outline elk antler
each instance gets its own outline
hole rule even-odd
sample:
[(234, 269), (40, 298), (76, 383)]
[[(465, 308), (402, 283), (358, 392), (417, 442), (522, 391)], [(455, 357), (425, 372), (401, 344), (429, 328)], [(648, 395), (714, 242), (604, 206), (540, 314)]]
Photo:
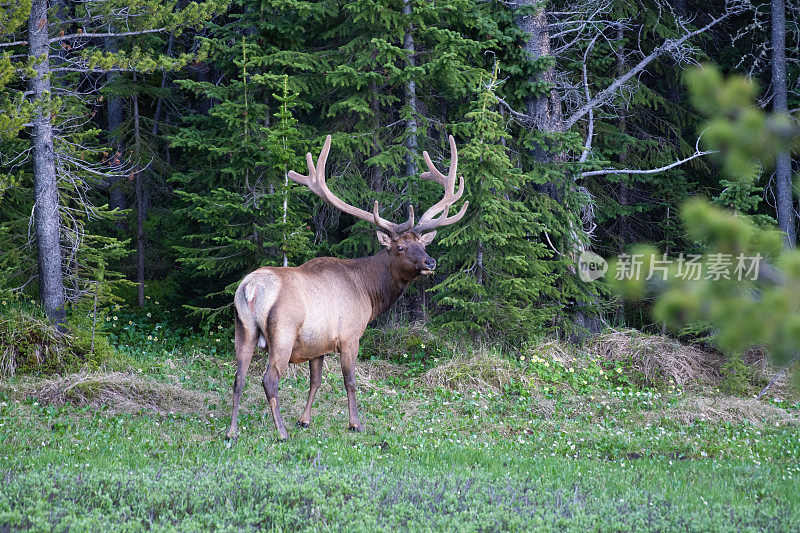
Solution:
[(331, 136), (328, 135), (318, 159), (315, 167), (311, 153), (306, 154), (309, 175), (305, 176), (293, 171), (289, 171), (288, 177), (299, 184), (307, 186), (312, 192), (336, 208), (359, 219), (370, 222), (382, 230), (396, 237), (409, 230), (414, 224), (414, 217), (413, 206), (409, 206), (409, 219), (404, 223), (398, 224), (385, 220), (379, 216), (378, 201), (374, 202), (373, 211), (371, 213), (348, 204), (334, 195), (327, 186), (325, 178), (325, 166), (331, 143)]
[[(458, 222), (464, 215), (468, 206), (468, 200), (456, 215), (448, 216), (450, 207), (462, 197), (465, 184), (463, 175), (460, 179), (458, 191), (455, 191), (455, 181), (457, 173), (458, 157), (455, 141), (452, 134), (449, 138), (451, 154), (451, 160), (448, 175), (443, 175), (433, 164), (427, 152), (423, 150), (423, 159), (430, 170), (421, 174), (421, 178), (434, 180), (445, 188), (445, 192), (441, 200), (425, 211), (417, 224), (411, 231), (419, 235), (437, 228)], [(441, 212), (441, 216), (437, 217)]]

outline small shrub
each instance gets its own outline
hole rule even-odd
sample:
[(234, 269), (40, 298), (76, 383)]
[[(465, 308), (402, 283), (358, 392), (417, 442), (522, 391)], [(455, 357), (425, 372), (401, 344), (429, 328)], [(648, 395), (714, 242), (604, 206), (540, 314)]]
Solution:
[(173, 350), (196, 348), (211, 356), (223, 355), (226, 359), (233, 348), (233, 336), (232, 319), (229, 325), (203, 323), (200, 328), (191, 327), (175, 319), (169, 311), (160, 306), (160, 300), (151, 300), (144, 308), (116, 306), (103, 320), (109, 339), (120, 352), (137, 357), (147, 354), (151, 355)]
[(422, 328), (403, 327), (385, 330), (371, 329), (367, 330), (361, 340), (360, 352), (363, 357), (371, 359), (382, 359), (408, 367), (412, 371), (420, 373), (437, 364), (442, 360), (452, 358), (453, 349), (441, 340), (441, 336)]
[(723, 364), (721, 370), (722, 378), (720, 384), (720, 388), (725, 392), (737, 395), (744, 395), (749, 391), (750, 379), (753, 373), (749, 367), (744, 362), (740, 354), (731, 354)]

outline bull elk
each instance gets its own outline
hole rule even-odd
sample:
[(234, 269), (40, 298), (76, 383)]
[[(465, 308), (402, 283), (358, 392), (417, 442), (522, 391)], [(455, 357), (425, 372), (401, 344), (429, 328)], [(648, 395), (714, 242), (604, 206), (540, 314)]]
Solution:
[(355, 368), (360, 339), (369, 323), (389, 308), (412, 281), (435, 270), (436, 262), (424, 250), (436, 235), (436, 228), (456, 223), (463, 217), (468, 206), (467, 201), (456, 215), (449, 216), (450, 207), (460, 199), (464, 191), (464, 178), (460, 178), (459, 189), (455, 190), (458, 157), (454, 139), (450, 136), (451, 161), (448, 174), (444, 175), (434, 167), (427, 152), (422, 152), (428, 169), (420, 177), (436, 181), (445, 189), (442, 199), (428, 209), (415, 226), (413, 206), (409, 207), (408, 221), (397, 224), (380, 217), (377, 200), (371, 213), (345, 203), (331, 192), (326, 183), (325, 168), (332, 138), (328, 135), (315, 166), (310, 152), (306, 155), (309, 174), (305, 176), (292, 171), (288, 175), (293, 181), (306, 186), (315, 194), (339, 210), (377, 226), (377, 238), (384, 248), (376, 255), (357, 259), (315, 258), (297, 267), (263, 267), (245, 276), (235, 294), (235, 345), (237, 365), (233, 388), (232, 422), (226, 437), (236, 439), (239, 404), (247, 371), (256, 346), (268, 349), (268, 364), (262, 383), (280, 439), (289, 438), (280, 411), (278, 384), (289, 364), (310, 363), (310, 386), (306, 406), (298, 421), (299, 426), (308, 428), (315, 394), (320, 386), (324, 354), (339, 352), (348, 402), (350, 431), (362, 431), (355, 394), (356, 379)]

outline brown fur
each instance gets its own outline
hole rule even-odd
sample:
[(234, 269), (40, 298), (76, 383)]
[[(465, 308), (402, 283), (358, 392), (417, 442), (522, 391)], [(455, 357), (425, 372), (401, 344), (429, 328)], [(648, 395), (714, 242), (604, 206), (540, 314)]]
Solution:
[(310, 412), (320, 381), (322, 362), (325, 353), (339, 352), (348, 401), (350, 430), (362, 431), (355, 396), (355, 367), (360, 339), (369, 322), (389, 308), (411, 282), (420, 276), (432, 272), (436, 262), (425, 252), (425, 246), (432, 241), (435, 231), (421, 236), (410, 231), (394, 238), (378, 231), (378, 237), (385, 248), (375, 255), (359, 259), (315, 258), (297, 267), (263, 267), (246, 276), (237, 289), (234, 300), (236, 312), (235, 344), (237, 364), (234, 386), (232, 421), (227, 437), (236, 438), (238, 409), (245, 377), (255, 348), (260, 342), (268, 348), (269, 356), (263, 384), (273, 417), (281, 439), (289, 437), (280, 413), (280, 404), (277, 394), (279, 379), (284, 375), (289, 363), (300, 364), (310, 362), (310, 389), (306, 407), (297, 424), (306, 428), (310, 422)]

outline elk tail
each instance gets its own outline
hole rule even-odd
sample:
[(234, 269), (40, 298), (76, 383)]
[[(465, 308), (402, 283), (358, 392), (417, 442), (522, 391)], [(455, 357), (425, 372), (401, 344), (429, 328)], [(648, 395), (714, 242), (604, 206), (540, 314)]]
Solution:
[(267, 344), (265, 332), (266, 320), (275, 298), (267, 289), (266, 284), (254, 279), (245, 279), (240, 285), (236, 292), (234, 300), (237, 317), (248, 337), (252, 338), (253, 335), (258, 335), (258, 347), (265, 348)]

